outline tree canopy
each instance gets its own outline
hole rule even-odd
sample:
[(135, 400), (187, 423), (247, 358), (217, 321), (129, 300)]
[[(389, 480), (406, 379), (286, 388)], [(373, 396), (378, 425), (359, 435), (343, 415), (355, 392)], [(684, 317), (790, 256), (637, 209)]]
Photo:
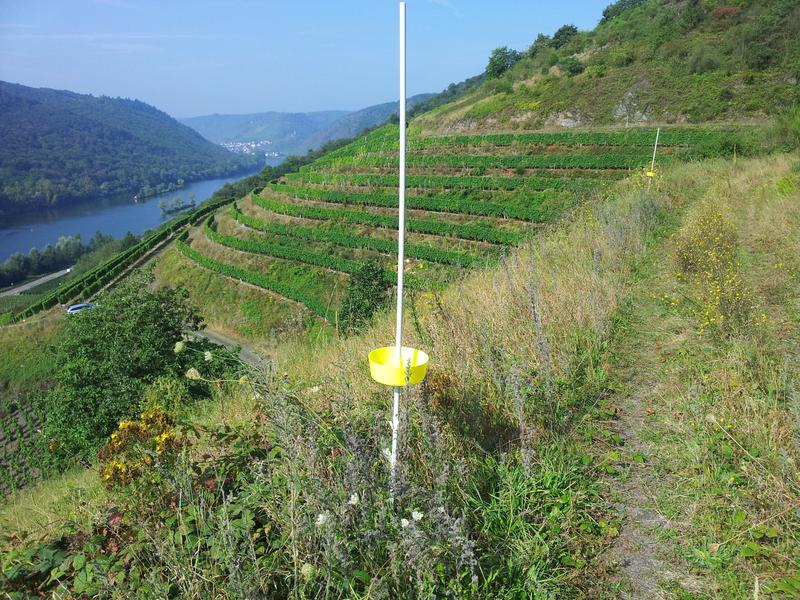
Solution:
[(496, 78), (500, 76), (513, 66), (520, 58), (519, 53), (506, 47), (495, 48), (491, 54), (486, 70), (487, 77), (492, 78)]

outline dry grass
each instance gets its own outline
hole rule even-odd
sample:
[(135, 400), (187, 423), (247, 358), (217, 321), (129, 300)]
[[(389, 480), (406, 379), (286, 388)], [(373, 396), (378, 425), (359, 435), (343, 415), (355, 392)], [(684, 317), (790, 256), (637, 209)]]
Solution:
[[(501, 266), (474, 273), (442, 295), (427, 293), (409, 299), (405, 327), (406, 343), (425, 349), (432, 357), (431, 370), (444, 374), (458, 386), (461, 397), (477, 395), (490, 405), (500, 397), (504, 383), (496, 377), (511, 366), (536, 378), (544, 361), (550, 365), (550, 379), (563, 379), (576, 365), (576, 357), (584, 356), (587, 346), (601, 341), (615, 312), (629, 291), (633, 266), (645, 251), (648, 240), (665, 215), (679, 207), (684, 198), (661, 191), (647, 192), (639, 180), (621, 182), (608, 198), (598, 198), (581, 210), (569, 222), (542, 233), (501, 262)], [(334, 388), (315, 396), (316, 400), (335, 397), (337, 381), (346, 380), (357, 401), (371, 406), (370, 399), (385, 397), (385, 392), (367, 378), (366, 355), (374, 347), (391, 343), (394, 334), (391, 315), (384, 315), (361, 337), (336, 341), (310, 351), (305, 345), (290, 347), (278, 358), (279, 368), (314, 386), (325, 380)], [(687, 167), (676, 172), (664, 186), (705, 186), (702, 169)], [(541, 332), (531, 326), (536, 312), (541, 316)], [(331, 380), (331, 372), (339, 372), (339, 376)]]
[[(630, 395), (639, 396), (649, 416), (640, 433), (659, 484), (652, 490), (654, 509), (672, 525), (659, 531), (667, 554), (687, 560), (712, 582), (707, 591), (709, 597), (750, 598), (758, 585), (764, 591), (791, 580), (800, 560), (800, 483), (797, 467), (800, 456), (798, 406), (800, 323), (796, 310), (798, 277), (797, 258), (800, 217), (798, 189), (778, 185), (789, 175), (793, 159), (784, 156), (709, 169), (710, 184), (701, 199), (687, 213), (682, 227), (667, 248), (672, 254), (654, 263), (635, 293), (640, 299), (629, 318), (629, 335), (619, 342), (619, 364), (626, 364), (628, 380), (621, 383)], [(702, 308), (709, 298), (706, 278), (686, 277), (686, 241), (693, 238), (700, 253), (731, 243), (736, 260), (732, 268), (746, 293), (748, 306), (758, 318), (744, 319), (724, 330), (703, 327), (706, 317)], [(696, 236), (702, 221), (705, 241)]]

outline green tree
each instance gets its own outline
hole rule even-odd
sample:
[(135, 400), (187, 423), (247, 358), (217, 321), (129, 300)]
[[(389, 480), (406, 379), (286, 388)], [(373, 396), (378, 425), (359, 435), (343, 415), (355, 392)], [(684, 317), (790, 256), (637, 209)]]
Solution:
[(610, 5), (603, 11), (602, 15), (601, 24), (611, 20), (624, 12), (642, 5), (647, 1), (645, 0), (620, 0)]
[(351, 278), (340, 311), (340, 323), (342, 331), (346, 333), (354, 333), (368, 324), (374, 313), (386, 305), (388, 301), (388, 291), (391, 286), (385, 275), (384, 269), (377, 260), (369, 260)]
[(134, 408), (145, 385), (161, 375), (180, 375), (195, 353), (176, 354), (173, 348), (184, 332), (198, 329), (202, 320), (189, 302), (187, 290), (169, 288), (151, 292), (152, 274), (139, 273), (126, 279), (117, 288), (101, 297), (98, 307), (69, 317), (56, 353), (57, 385), (43, 400), (45, 412), (44, 432), (58, 463), (90, 459), (93, 452)]
[(513, 66), (520, 58), (519, 53), (506, 47), (501, 47), (493, 50), (486, 68), (486, 74), (488, 78), (496, 78), (500, 76)]
[(552, 47), (558, 49), (564, 46), (572, 38), (578, 33), (577, 27), (573, 25), (564, 25), (555, 32), (552, 39)]
[(552, 47), (552, 39), (548, 36), (544, 34), (539, 34), (536, 39), (533, 43), (529, 48), (527, 52), (530, 57), (534, 57), (542, 51), (551, 47)]

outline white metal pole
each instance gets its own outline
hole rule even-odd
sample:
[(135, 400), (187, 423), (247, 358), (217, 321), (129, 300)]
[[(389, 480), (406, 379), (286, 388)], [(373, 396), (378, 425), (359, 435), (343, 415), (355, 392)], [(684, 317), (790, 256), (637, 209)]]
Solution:
[[(400, 18), (400, 92), (399, 115), (400, 142), (399, 149), (399, 222), (397, 285), (396, 339), (397, 361), (402, 364), (403, 291), (404, 279), (404, 247), (405, 223), (406, 145), (406, 2), (400, 2), (399, 14)], [(395, 386), (393, 396), (392, 429), (392, 443), (390, 459), (390, 467), (392, 486), (395, 482), (399, 426), (400, 387)]]
[[(655, 164), (660, 134), (660, 128), (661, 127), (657, 128), (657, 133), (655, 142), (654, 147), (652, 159), (650, 173), (654, 173)], [(648, 189), (650, 188), (652, 181), (653, 177), (651, 175), (648, 179)]]
[(657, 130), (657, 134), (655, 142), (654, 147), (653, 155), (651, 165), (651, 172), (654, 171), (655, 164), (658, 145), (659, 141), (660, 133), (660, 126)]

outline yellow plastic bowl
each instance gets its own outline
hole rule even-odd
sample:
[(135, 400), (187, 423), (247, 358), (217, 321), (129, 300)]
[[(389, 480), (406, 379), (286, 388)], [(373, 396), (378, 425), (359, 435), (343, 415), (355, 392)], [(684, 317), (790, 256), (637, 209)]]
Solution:
[(398, 356), (396, 346), (377, 348), (369, 353), (370, 372), (372, 379), (379, 383), (389, 386), (400, 386), (415, 385), (421, 383), (426, 376), (429, 359), (428, 355), (424, 352), (415, 348), (403, 347), (401, 352), (402, 360)]

